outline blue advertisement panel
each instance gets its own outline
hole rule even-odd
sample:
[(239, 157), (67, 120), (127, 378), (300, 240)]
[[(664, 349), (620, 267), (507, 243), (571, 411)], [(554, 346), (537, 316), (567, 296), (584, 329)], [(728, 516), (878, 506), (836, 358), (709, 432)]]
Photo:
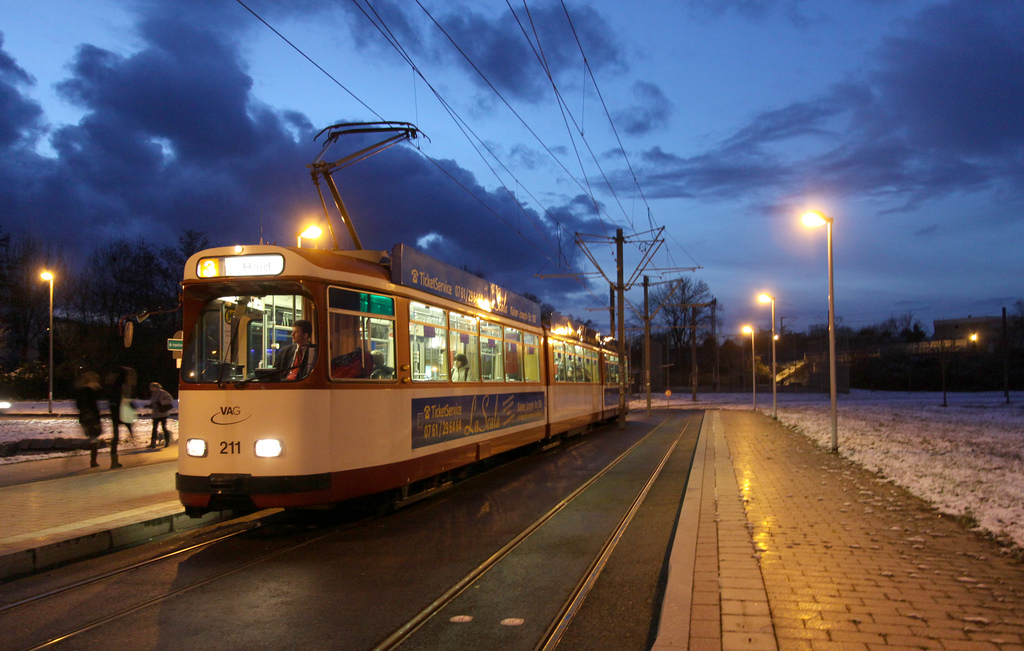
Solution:
[(414, 449), (538, 421), (543, 422), (545, 415), (545, 392), (532, 392), (460, 396), (414, 399), (412, 403), (412, 445)]
[(409, 247), (400, 244), (395, 246), (392, 255), (392, 282), (475, 307), (534, 326), (539, 326), (541, 322), (540, 307), (535, 302), (508, 291), (468, 272), (458, 269)]
[(617, 407), (619, 404), (619, 389), (617, 388), (605, 388), (604, 397), (604, 403), (605, 407)]

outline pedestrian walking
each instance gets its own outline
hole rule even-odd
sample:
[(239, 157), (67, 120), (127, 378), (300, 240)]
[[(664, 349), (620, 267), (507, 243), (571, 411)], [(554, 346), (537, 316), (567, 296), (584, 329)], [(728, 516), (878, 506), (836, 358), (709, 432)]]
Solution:
[(168, 429), (167, 422), (168, 415), (173, 408), (173, 397), (157, 382), (151, 382), (149, 386), (150, 390), (150, 399), (149, 406), (152, 416), (152, 432), (150, 448), (158, 448), (158, 425), (162, 425), (164, 447), (169, 447), (171, 440), (171, 435)]
[(130, 439), (134, 440), (132, 425), (136, 418), (136, 414), (131, 402), (131, 391), (137, 380), (137, 374), (133, 368), (121, 366), (117, 368), (107, 376), (106, 388), (107, 398), (113, 429), (111, 444), (111, 468), (121, 468), (118, 458), (119, 429), (122, 424), (127, 428)]
[(99, 438), (102, 430), (98, 403), (98, 399), (102, 391), (98, 375), (91, 371), (86, 371), (75, 380), (75, 391), (76, 403), (79, 413), (79, 421), (85, 434), (89, 440), (90, 458), (90, 466), (95, 468), (99, 465), (97, 458), (100, 443)]

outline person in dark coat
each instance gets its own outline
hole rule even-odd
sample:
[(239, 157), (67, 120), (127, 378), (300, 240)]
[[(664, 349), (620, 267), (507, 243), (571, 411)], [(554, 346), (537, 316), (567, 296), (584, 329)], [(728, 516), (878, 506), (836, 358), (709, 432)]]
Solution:
[(131, 392), (138, 376), (133, 368), (121, 366), (107, 376), (106, 396), (110, 413), (113, 429), (111, 444), (111, 469), (123, 467), (119, 462), (117, 448), (119, 440), (119, 427), (123, 424), (127, 428), (129, 438), (134, 439), (132, 428), (133, 419), (129, 421), (122, 418), (122, 408), (126, 405), (131, 409)]
[(150, 448), (159, 447), (158, 426), (162, 424), (163, 436), (163, 447), (169, 447), (171, 440), (171, 434), (168, 429), (167, 418), (173, 407), (173, 397), (157, 382), (151, 382), (150, 387), (150, 398), (149, 405), (152, 417), (152, 432)]
[(102, 388), (99, 382), (99, 376), (94, 372), (88, 371), (83, 373), (76, 379), (75, 386), (76, 405), (79, 412), (79, 421), (85, 434), (89, 440), (90, 458), (90, 466), (95, 468), (99, 465), (97, 459), (98, 449), (100, 445), (99, 438), (102, 431), (98, 401)]

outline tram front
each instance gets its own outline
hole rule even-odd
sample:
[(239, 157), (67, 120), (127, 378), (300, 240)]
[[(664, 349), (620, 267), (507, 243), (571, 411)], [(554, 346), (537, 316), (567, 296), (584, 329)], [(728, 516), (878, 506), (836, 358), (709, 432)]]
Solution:
[(294, 505), (330, 488), (327, 415), (329, 411), (329, 392), (325, 382), (313, 370), (322, 364), (315, 279), (282, 275), (286, 259), (295, 253), (273, 247), (252, 247), (268, 251), (249, 255), (219, 255), (216, 249), (195, 255), (186, 270), (183, 294), (185, 347), (182, 358), (179, 392), (179, 470), (175, 483), (188, 514), (196, 516), (212, 510), (247, 511), (266, 507)]

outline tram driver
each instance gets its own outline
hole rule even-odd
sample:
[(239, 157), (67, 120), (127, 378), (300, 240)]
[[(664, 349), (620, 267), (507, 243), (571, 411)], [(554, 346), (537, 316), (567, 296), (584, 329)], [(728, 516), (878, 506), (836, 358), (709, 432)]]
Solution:
[(294, 321), (291, 334), (292, 344), (282, 349), (275, 360), (274, 368), (278, 369), (280, 379), (288, 381), (301, 379), (307, 376), (315, 364), (317, 348), (312, 342), (313, 325), (311, 321), (302, 319)]

